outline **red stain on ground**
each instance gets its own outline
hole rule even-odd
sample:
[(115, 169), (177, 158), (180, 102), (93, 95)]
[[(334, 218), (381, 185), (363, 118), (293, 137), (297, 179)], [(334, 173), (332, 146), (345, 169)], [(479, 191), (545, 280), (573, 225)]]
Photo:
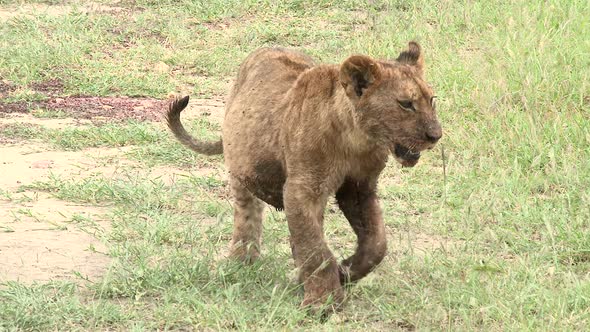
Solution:
[[(64, 112), (67, 116), (78, 119), (83, 119), (106, 118), (118, 120), (134, 119), (140, 121), (149, 120), (153, 121), (161, 119), (161, 116), (165, 110), (167, 101), (153, 98), (143, 97), (138, 98), (122, 96), (104, 97), (76, 95), (74, 96), (60, 96), (63, 92), (64, 85), (62, 81), (58, 79), (52, 79), (41, 82), (31, 83), (30, 88), (47, 96), (49, 99), (38, 101), (20, 101), (4, 102), (0, 101), (0, 113), (28, 113), (32, 110), (39, 109)], [(0, 98), (5, 97), (16, 89), (15, 85), (5, 81), (0, 80)]]
[(30, 110), (39, 109), (57, 111), (63, 111), (68, 116), (77, 119), (84, 119), (105, 118), (120, 120), (133, 119), (142, 121), (145, 120), (159, 120), (165, 109), (167, 101), (151, 98), (111, 97), (71, 96), (69, 97), (54, 97), (44, 101), (0, 103), (0, 113), (29, 113)]

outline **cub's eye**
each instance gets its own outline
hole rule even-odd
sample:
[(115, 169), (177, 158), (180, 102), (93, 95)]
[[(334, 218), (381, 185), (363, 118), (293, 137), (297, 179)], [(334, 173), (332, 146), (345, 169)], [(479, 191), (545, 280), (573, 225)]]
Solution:
[(408, 111), (415, 111), (415, 109), (412, 103), (412, 101), (398, 101), (399, 105), (404, 109)]

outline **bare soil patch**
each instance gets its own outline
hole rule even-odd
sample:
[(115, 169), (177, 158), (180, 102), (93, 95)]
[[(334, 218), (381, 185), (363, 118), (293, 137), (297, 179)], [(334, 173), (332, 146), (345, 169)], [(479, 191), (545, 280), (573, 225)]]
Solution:
[(45, 146), (33, 144), (0, 146), (0, 187), (3, 191), (0, 201), (0, 282), (15, 280), (27, 283), (79, 278), (93, 280), (102, 275), (107, 268), (110, 260), (106, 252), (106, 247), (99, 237), (110, 227), (103, 215), (108, 212), (108, 208), (74, 204), (51, 198), (48, 194), (29, 191), (20, 191), (20, 186), (46, 179), (51, 173), (83, 176), (96, 171), (113, 171), (111, 167), (97, 167), (95, 156), (117, 154), (117, 149), (89, 149), (83, 152), (45, 151)]
[[(147, 178), (157, 178), (169, 184), (173, 183), (179, 176), (189, 176), (190, 172), (168, 167), (159, 167), (146, 170), (144, 166), (137, 162), (125, 159), (124, 155), (128, 147), (118, 148), (93, 148), (75, 152), (67, 151), (46, 151), (47, 147), (39, 143), (25, 143), (0, 145), (0, 235), (0, 283), (12, 280), (28, 283), (55, 280), (68, 280), (81, 279), (95, 280), (105, 273), (110, 263), (110, 259), (102, 236), (111, 226), (105, 217), (110, 208), (67, 202), (53, 198), (47, 193), (32, 191), (22, 191), (22, 186), (38, 181), (45, 181), (52, 174), (61, 175), (67, 178), (86, 178), (95, 174), (106, 177), (116, 177), (129, 172), (140, 172)], [(18, 117), (21, 121), (50, 122), (56, 127), (68, 125), (75, 120), (69, 119), (46, 120), (33, 118), (29, 115)], [(217, 170), (198, 170), (205, 173)], [(1, 120), (17, 120), (13, 118)]]
[(445, 251), (456, 249), (462, 245), (462, 241), (451, 239), (440, 236), (414, 232), (401, 232), (397, 230), (388, 234), (388, 238), (390, 245), (390, 251), (397, 255), (413, 255), (421, 257), (430, 252), (439, 251), (447, 252)]
[[(122, 149), (88, 149), (82, 152), (46, 151), (40, 145), (13, 145), (0, 148), (0, 186), (5, 192), (0, 198), (0, 283), (11, 280), (29, 283), (37, 281), (64, 280), (80, 278), (94, 280), (102, 275), (108, 267), (110, 259), (106, 253), (107, 249), (100, 236), (109, 228), (109, 223), (104, 216), (110, 210), (106, 207), (100, 207), (66, 202), (51, 197), (47, 194), (33, 191), (20, 192), (19, 187), (40, 180), (46, 180), (50, 174), (64, 174), (70, 177), (84, 177), (96, 172), (107, 177), (112, 176), (132, 162), (121, 159)], [(117, 160), (115, 163), (99, 164), (101, 159)], [(176, 173), (168, 171), (171, 177)]]
[(0, 113), (0, 127), (4, 125), (21, 124), (27, 124), (33, 126), (42, 126), (49, 129), (60, 129), (68, 127), (81, 127), (91, 125), (92, 121), (85, 119), (77, 119), (69, 117), (52, 119), (53, 118), (38, 118), (28, 113), (22, 113), (4, 114)]
[(38, 144), (20, 144), (14, 145), (0, 146), (0, 187), (5, 190), (15, 191), (21, 186), (33, 183), (33, 182), (46, 179), (52, 173), (57, 175), (66, 174), (71, 177), (83, 177), (95, 172), (100, 172), (106, 175), (111, 174), (121, 167), (119, 163), (115, 165), (97, 166), (97, 158), (113, 156), (120, 156), (125, 148), (93, 148), (75, 152), (71, 151), (47, 151), (45, 146)]
[[(25, 195), (34, 197), (33, 201), (21, 203), (12, 201), (0, 203), (0, 283), (12, 280), (28, 283), (55, 280), (83, 279), (94, 280), (103, 274), (108, 267), (110, 260), (107, 254), (107, 249), (100, 237), (108, 227), (108, 223), (102, 217), (107, 209), (82, 205), (74, 205), (42, 195), (28, 192), (17, 196), (23, 197)], [(80, 225), (73, 222), (80, 217), (88, 223)]]
[[(170, 185), (180, 176), (189, 176), (191, 172), (168, 167), (158, 167), (147, 170), (141, 163), (126, 159), (124, 155), (130, 147), (116, 148), (93, 148), (80, 151), (48, 151), (48, 147), (41, 143), (19, 142), (9, 137), (0, 142), (0, 235), (0, 283), (15, 280), (26, 283), (80, 279), (95, 280), (105, 273), (110, 263), (105, 244), (100, 236), (111, 226), (104, 216), (110, 210), (106, 207), (74, 204), (53, 198), (49, 194), (22, 190), (22, 186), (45, 180), (52, 174), (63, 175), (69, 178), (84, 178), (97, 174), (107, 177), (119, 176), (121, 172), (140, 172), (149, 178), (158, 178)], [(56, 79), (31, 84), (30, 88), (47, 96), (46, 100), (33, 102), (21, 101), (6, 103), (0, 102), (0, 126), (14, 124), (36, 126), (58, 129), (88, 125), (97, 121), (122, 121), (130, 119), (160, 121), (167, 108), (167, 100), (150, 98), (77, 96), (63, 96), (63, 82)], [(223, 116), (223, 100), (193, 99), (185, 114), (187, 118), (208, 117), (215, 122), (221, 123)], [(67, 117), (57, 119), (37, 118), (32, 115), (38, 109), (63, 112)], [(0, 97), (7, 97), (19, 87), (0, 79)], [(196, 175), (219, 174), (219, 169), (199, 169)]]

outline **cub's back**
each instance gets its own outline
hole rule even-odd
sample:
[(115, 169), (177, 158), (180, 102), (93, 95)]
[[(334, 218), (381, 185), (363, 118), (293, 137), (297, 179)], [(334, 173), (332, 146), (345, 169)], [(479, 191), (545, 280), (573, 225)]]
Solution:
[(282, 99), (293, 83), (302, 72), (313, 66), (313, 60), (308, 56), (302, 53), (293, 50), (281, 48), (262, 48), (255, 51), (244, 60), (240, 67), (237, 78), (227, 101), (226, 114), (230, 113), (236, 109), (248, 108), (254, 110), (258, 105), (268, 109), (268, 102), (275, 104)]
[(237, 79), (227, 101), (222, 135), (229, 150), (224, 149), (226, 157), (239, 147), (245, 153), (262, 149), (273, 148), (274, 135), (278, 137), (279, 128), (282, 121), (282, 113), (286, 108), (281, 106), (287, 92), (300, 74), (311, 67), (313, 63), (311, 58), (296, 51), (278, 48), (262, 48), (252, 53), (241, 65)]
[(279, 196), (282, 191), (282, 183), (284, 179), (282, 152), (279, 139), (283, 116), (283, 112), (287, 109), (285, 102), (285, 96), (300, 74), (313, 66), (313, 60), (308, 56), (293, 50), (278, 48), (263, 48), (254, 52), (242, 63), (234, 86), (227, 100), (225, 117), (222, 128), (225, 162), (232, 177), (248, 184), (249, 189), (263, 200), (268, 195), (267, 203), (277, 206), (282, 200)]

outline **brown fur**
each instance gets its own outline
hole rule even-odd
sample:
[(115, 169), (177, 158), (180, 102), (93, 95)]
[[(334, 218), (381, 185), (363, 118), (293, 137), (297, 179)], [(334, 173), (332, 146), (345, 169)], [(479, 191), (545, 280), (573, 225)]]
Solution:
[[(222, 132), (223, 142), (201, 142), (190, 137), (180, 123), (179, 114), (188, 102), (188, 97), (172, 102), (168, 114), (168, 125), (182, 143), (200, 153), (224, 153), (235, 201), (234, 230), (232, 242), (232, 255), (246, 261), (254, 260), (260, 253), (263, 202), (285, 210), (295, 262), (300, 270), (305, 292), (303, 306), (321, 307), (330, 297), (336, 306), (345, 298), (341, 284), (362, 279), (381, 262), (386, 253), (386, 235), (376, 191), (378, 177), (391, 152), (403, 166), (415, 166), (422, 150), (432, 148), (442, 134), (433, 103), (433, 92), (423, 80), (424, 63), (420, 45), (411, 41), (408, 50), (402, 52), (396, 61), (378, 61), (362, 55), (351, 56), (340, 65), (314, 65), (310, 57), (290, 50), (264, 48), (253, 53), (242, 64), (234, 87), (228, 99)], [(357, 251), (339, 265), (326, 243), (323, 232), (323, 212), (329, 197), (335, 195), (341, 209), (358, 237)]]

